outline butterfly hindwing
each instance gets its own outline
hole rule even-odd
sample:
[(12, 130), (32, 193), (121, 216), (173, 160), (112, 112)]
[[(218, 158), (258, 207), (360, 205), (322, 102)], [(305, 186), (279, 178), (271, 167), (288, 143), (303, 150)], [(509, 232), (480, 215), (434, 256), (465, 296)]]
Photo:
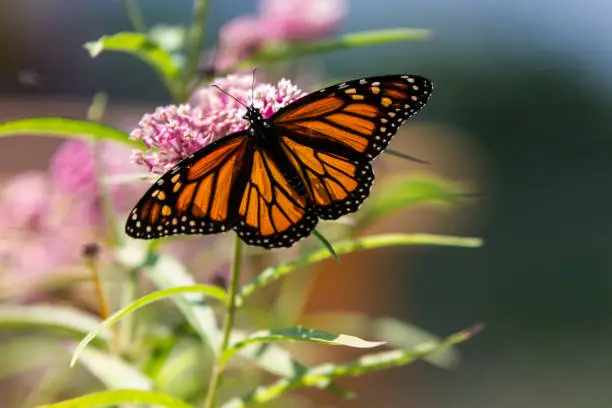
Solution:
[(240, 201), (235, 229), (239, 236), (249, 244), (268, 248), (279, 247), (288, 247), (301, 238), (309, 235), (317, 223), (317, 217), (310, 201), (306, 196), (299, 194), (287, 179), (287, 175), (270, 153), (262, 149), (256, 149), (253, 156), (250, 174)]
[(347, 82), (332, 86), (310, 94), (281, 109), (271, 119), (282, 134), (297, 135), (311, 139), (330, 139), (343, 144), (361, 154), (364, 159), (371, 160), (383, 151), (399, 128), (405, 121), (423, 108), (432, 92), (432, 85), (430, 81), (418, 76), (404, 75), (400, 76), (385, 76), (366, 78)]
[(240, 132), (214, 142), (182, 161), (156, 181), (131, 212), (126, 223), (126, 233), (134, 238), (149, 239), (178, 234), (211, 234), (225, 231), (231, 228), (235, 220), (235, 201), (231, 197), (240, 186), (238, 178), (244, 157), (247, 152), (247, 132)]
[(289, 158), (291, 163), (298, 171), (301, 181), (305, 185), (307, 194), (315, 205), (317, 215), (323, 219), (336, 219), (349, 213), (355, 212), (368, 196), (374, 177), (373, 171), (369, 162), (358, 159), (355, 154), (341, 144), (328, 141), (320, 141), (311, 146), (286, 136), (281, 136), (281, 143), (285, 153)]

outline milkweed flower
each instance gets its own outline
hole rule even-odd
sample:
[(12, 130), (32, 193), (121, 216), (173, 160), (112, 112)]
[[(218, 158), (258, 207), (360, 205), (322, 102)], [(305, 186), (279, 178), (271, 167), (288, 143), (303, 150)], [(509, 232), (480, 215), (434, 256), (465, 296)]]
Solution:
[(331, 34), (337, 30), (347, 11), (346, 0), (312, 0), (308, 1), (298, 0), (261, 0), (260, 4), (262, 25), (266, 28), (266, 32), (269, 40), (284, 42), (291, 41), (303, 41), (315, 39)]
[[(129, 154), (130, 149), (117, 143), (104, 142), (99, 144), (95, 153), (93, 145), (86, 141), (76, 139), (65, 141), (57, 150), (51, 159), (49, 171), (51, 181), (58, 191), (73, 197), (89, 204), (89, 217), (84, 221), (99, 222), (101, 214), (101, 201), (99, 179), (96, 168), (96, 160), (99, 161), (100, 176), (110, 176), (136, 172), (139, 168), (123, 159)], [(127, 210), (128, 208), (143, 190), (136, 185), (117, 184), (107, 187), (112, 202), (118, 210)]]
[[(131, 134), (131, 139), (142, 141), (146, 149), (132, 151), (132, 161), (144, 167), (151, 172), (159, 174), (166, 172), (180, 161), (203, 147), (224, 136), (246, 129), (249, 124), (243, 117), (247, 109), (237, 101), (213, 87), (208, 86), (201, 89), (195, 93), (189, 104), (159, 107), (151, 114), (145, 114), (137, 127)], [(259, 84), (252, 88), (252, 75), (230, 75), (226, 77), (216, 79), (213, 83), (222, 88), (246, 105), (251, 104), (251, 88), (253, 93), (253, 104), (267, 118), (280, 109), (305, 95), (303, 91), (286, 79), (282, 79), (276, 84)]]
[(43, 172), (31, 171), (19, 175), (9, 180), (5, 185), (0, 195), (0, 202), (2, 206), (2, 218), (0, 218), (0, 227), (7, 228), (12, 228), (17, 226), (38, 224), (41, 218), (50, 205), (49, 194), (49, 184), (46, 176)]
[[(0, 292), (34, 287), (51, 273), (80, 262), (83, 247), (86, 243), (99, 240), (108, 228), (102, 214), (102, 203), (93, 147), (90, 143), (80, 140), (66, 140), (57, 150), (51, 160), (48, 172), (35, 171), (18, 174), (7, 181), (0, 190)], [(104, 175), (132, 173), (138, 168), (124, 159), (131, 150), (116, 143), (100, 143), (99, 148), (99, 168)], [(117, 210), (127, 210), (146, 189), (146, 184), (110, 185), (108, 189), (112, 203)]]
[(258, 14), (237, 17), (221, 27), (219, 34), (219, 50), (213, 61), (214, 68), (218, 70), (227, 70), (238, 62), (251, 56), (260, 48), (268, 44), (305, 41), (317, 39), (328, 35), (338, 30), (339, 26), (347, 11), (347, 2), (343, 0), (260, 0)]
[(260, 17), (256, 15), (249, 15), (234, 18), (220, 28), (219, 35), (219, 52), (217, 52), (211, 62), (215, 69), (220, 70), (225, 70), (230, 68), (237, 62), (247, 58), (256, 52), (260, 46), (264, 43), (266, 36), (266, 27), (263, 25)]
[(92, 232), (82, 220), (90, 217), (88, 204), (64, 194), (56, 189), (47, 173), (41, 172), (27, 172), (14, 177), (7, 182), (0, 193), (0, 278), (3, 288), (19, 287), (25, 284), (30, 288), (49, 271), (76, 260), (80, 256), (81, 244), (91, 238)]

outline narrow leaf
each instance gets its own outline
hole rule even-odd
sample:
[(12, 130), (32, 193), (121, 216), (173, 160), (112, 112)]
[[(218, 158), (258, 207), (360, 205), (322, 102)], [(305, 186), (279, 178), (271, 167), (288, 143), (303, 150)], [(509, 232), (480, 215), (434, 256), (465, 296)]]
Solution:
[(100, 326), (94, 330), (88, 333), (86, 337), (79, 343), (72, 357), (70, 365), (74, 366), (80, 355), (90, 342), (106, 329), (120, 320), (125, 316), (151, 303), (174, 295), (195, 292), (216, 298), (222, 301), (226, 301), (226, 296), (224, 291), (218, 287), (207, 285), (194, 285), (190, 286), (176, 287), (155, 292), (147, 295), (139, 299), (122, 309), (118, 311), (102, 322)]
[(128, 403), (149, 404), (169, 408), (194, 408), (193, 406), (162, 392), (137, 390), (113, 390), (94, 393), (53, 404), (42, 406), (38, 408), (87, 408), (112, 405)]
[[(221, 335), (213, 309), (202, 294), (194, 293), (189, 295), (176, 296), (171, 299), (179, 309), (191, 326), (205, 343), (209, 345), (216, 355), (220, 346)], [(166, 254), (160, 255), (156, 255), (150, 253), (143, 269), (146, 274), (155, 284), (158, 288), (166, 290), (171, 288), (183, 286), (195, 286), (196, 282), (193, 277), (177, 259)], [(220, 287), (210, 286), (219, 293), (223, 293), (225, 303), (225, 293)]]
[(88, 349), (81, 353), (79, 361), (89, 372), (103, 383), (107, 389), (126, 389), (153, 390), (155, 386), (152, 380), (136, 368), (125, 361), (113, 355), (92, 349)]
[[(142, 268), (150, 279), (161, 289), (166, 289), (181, 286), (195, 285), (195, 280), (176, 259), (167, 255), (156, 255), (151, 252), (147, 253), (147, 247), (140, 244), (140, 241), (131, 240), (117, 252), (117, 257), (126, 266), (132, 268)], [(211, 344), (213, 351), (217, 352), (220, 344), (220, 332), (212, 309), (203, 295), (191, 292), (188, 296), (179, 294), (170, 298), (181, 311), (194, 330), (198, 333), (205, 343)], [(254, 362), (263, 369), (276, 375), (288, 377), (306, 371), (307, 367), (294, 359), (288, 351), (275, 345), (266, 345), (262, 347), (254, 345), (239, 350), (240, 355)], [(335, 385), (331, 384), (323, 388), (342, 396), (351, 396)], [(244, 339), (245, 335), (235, 332), (239, 339)]]
[(104, 36), (96, 41), (86, 43), (84, 46), (93, 58), (105, 51), (124, 52), (137, 57), (145, 62), (155, 70), (172, 93), (176, 92), (178, 84), (178, 78), (180, 70), (171, 55), (145, 34), (133, 32), (122, 32), (112, 35)]
[(356, 227), (358, 228), (371, 223), (383, 217), (386, 217), (398, 210), (419, 205), (443, 205), (459, 203), (462, 199), (461, 194), (462, 190), (458, 184), (432, 176), (400, 176), (392, 179), (379, 189), (378, 193), (370, 198), (360, 211)]
[[(432, 245), (466, 247), (477, 247), (482, 245), (482, 241), (477, 238), (470, 238), (451, 236), (424, 234), (386, 234), (365, 237), (359, 239), (340, 242), (335, 244), (336, 253), (340, 254), (344, 254), (363, 249), (371, 249), (385, 247), (409, 245)], [(245, 298), (251, 294), (256, 290), (272, 282), (301, 267), (324, 260), (328, 259), (332, 256), (327, 249), (321, 249), (292, 261), (281, 264), (279, 266), (267, 268), (249, 283), (242, 287), (240, 294), (241, 298)]]
[(421, 164), (432, 164), (429, 162), (409, 155), (399, 151), (392, 149), (387, 149), (383, 151), (385, 154), (401, 158), (410, 161), (415, 162)]
[(248, 345), (256, 343), (267, 343), (273, 341), (298, 341), (322, 343), (332, 345), (339, 345), (357, 348), (371, 348), (383, 345), (386, 342), (367, 341), (353, 336), (333, 333), (301, 327), (292, 327), (288, 328), (267, 331), (261, 331), (251, 334), (246, 338), (233, 344), (225, 353), (224, 358), (229, 359), (235, 352)]
[[(0, 329), (4, 328), (45, 329), (68, 334), (74, 337), (78, 337), (82, 336), (98, 327), (100, 323), (99, 319), (82, 311), (70, 307), (50, 305), (0, 305)], [(104, 334), (101, 339), (105, 341), (109, 338)]]
[(319, 41), (315, 41), (301, 44), (289, 43), (272, 45), (262, 48), (255, 56), (248, 60), (242, 62), (239, 66), (246, 67), (251, 67), (261, 62), (266, 62), (292, 59), (308, 55), (334, 51), (349, 48), (361, 47), (380, 44), (409, 41), (418, 41), (430, 39), (431, 31), (423, 29), (398, 28), (394, 29), (363, 31), (355, 33), (347, 34), (335, 38)]
[[(285, 349), (277, 345), (268, 343), (264, 344), (253, 343), (242, 348), (238, 352), (239, 355), (253, 361), (261, 368), (271, 373), (284, 377), (293, 377), (301, 375), (307, 371), (308, 367), (292, 357), (290, 353)], [(344, 398), (353, 398), (354, 394), (344, 390), (332, 382), (325, 384), (321, 384), (320, 388)], [(246, 339), (247, 335), (241, 331), (235, 329), (231, 336), (231, 343), (235, 344)]]
[(242, 408), (254, 404), (259, 404), (271, 401), (289, 390), (301, 387), (312, 387), (339, 377), (358, 376), (371, 372), (407, 365), (429, 354), (462, 342), (466, 341), (472, 337), (480, 330), (480, 325), (471, 329), (465, 330), (450, 336), (444, 342), (428, 342), (407, 350), (396, 350), (367, 355), (362, 357), (355, 361), (341, 364), (325, 364), (312, 368), (302, 375), (295, 378), (282, 379), (266, 387), (261, 387), (244, 397), (234, 399), (223, 405), (222, 408)]
[(142, 147), (141, 143), (130, 139), (128, 134), (120, 130), (98, 123), (75, 119), (56, 117), (40, 117), (36, 118), (31, 118), (19, 119), (3, 123), (0, 123), (0, 137), (24, 135), (88, 138), (102, 140), (107, 140), (119, 142), (136, 147)]
[[(325, 330), (330, 329), (346, 332), (350, 332), (358, 336), (370, 336), (385, 339), (389, 346), (396, 348), (411, 348), (423, 343), (434, 341), (442, 341), (439, 337), (412, 324), (390, 317), (374, 317), (363, 314), (351, 312), (322, 312), (307, 315), (300, 319), (303, 324), (318, 327)], [(450, 347), (428, 355), (422, 359), (433, 365), (447, 369), (452, 369), (458, 365), (460, 358), (458, 350), (454, 347)]]
[(181, 343), (173, 348), (172, 352), (167, 355), (163, 360), (157, 369), (154, 369), (151, 375), (161, 391), (168, 392), (177, 397), (185, 397), (193, 395), (201, 390), (201, 386), (204, 380), (202, 377), (202, 367), (205, 362), (211, 362), (212, 354), (207, 355), (199, 342), (190, 339)]
[(336, 252), (333, 246), (326, 237), (315, 229), (314, 231), (313, 229), (313, 234), (323, 245), (330, 253), (330, 254), (333, 258), (335, 260), (339, 263), (341, 263), (340, 258)]

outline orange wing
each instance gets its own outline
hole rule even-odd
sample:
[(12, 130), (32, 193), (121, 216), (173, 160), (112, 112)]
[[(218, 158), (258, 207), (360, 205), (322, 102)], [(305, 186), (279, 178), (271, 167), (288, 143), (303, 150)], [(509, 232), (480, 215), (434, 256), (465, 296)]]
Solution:
[(371, 160), (383, 151), (387, 146), (399, 127), (410, 117), (423, 108), (432, 92), (432, 83), (427, 79), (417, 76), (386, 76), (367, 78), (339, 84), (310, 94), (277, 112), (271, 119), (282, 134), (307, 142), (325, 140), (343, 144), (361, 155), (364, 160)]
[(157, 180), (131, 212), (126, 223), (126, 233), (134, 238), (149, 239), (178, 234), (211, 234), (228, 230), (234, 225), (236, 210), (236, 194), (241, 191), (239, 176), (241, 167), (247, 151), (247, 132), (240, 132), (223, 138), (212, 144), (207, 146), (181, 162)]
[(352, 160), (350, 152), (345, 149), (342, 155), (342, 146), (335, 146), (335, 153), (325, 149), (318, 149), (301, 143), (286, 136), (281, 136), (281, 144), (292, 165), (297, 169), (301, 180), (305, 186), (309, 197), (315, 205), (317, 215), (324, 219), (336, 219), (343, 215), (357, 211), (362, 202), (368, 197), (374, 176), (371, 166), (368, 162), (361, 162), (357, 160)]
[(301, 238), (309, 235), (319, 221), (307, 197), (298, 193), (284, 175), (276, 161), (265, 150), (256, 150), (254, 153), (249, 177), (240, 201), (238, 212), (238, 221), (234, 228), (240, 237), (248, 244), (262, 246), (267, 248), (280, 247), (288, 247)]

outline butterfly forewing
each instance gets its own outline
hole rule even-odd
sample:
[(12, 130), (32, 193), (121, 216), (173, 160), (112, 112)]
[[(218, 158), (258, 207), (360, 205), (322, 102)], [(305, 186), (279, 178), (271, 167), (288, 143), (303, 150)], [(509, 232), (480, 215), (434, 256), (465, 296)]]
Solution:
[(233, 226), (235, 209), (235, 205), (231, 199), (233, 190), (240, 187), (237, 180), (247, 149), (247, 132), (242, 132), (226, 137), (200, 150), (190, 157), (182, 161), (156, 181), (132, 211), (126, 224), (126, 233), (132, 237), (147, 239), (179, 234), (211, 234), (228, 230)]
[(399, 127), (410, 117), (424, 107), (432, 92), (432, 85), (430, 81), (418, 76), (403, 75), (366, 78), (335, 85), (310, 94), (277, 112), (271, 119), (283, 134), (298, 135), (311, 139), (331, 139), (345, 145), (362, 154), (364, 159), (371, 160), (384, 150)]

